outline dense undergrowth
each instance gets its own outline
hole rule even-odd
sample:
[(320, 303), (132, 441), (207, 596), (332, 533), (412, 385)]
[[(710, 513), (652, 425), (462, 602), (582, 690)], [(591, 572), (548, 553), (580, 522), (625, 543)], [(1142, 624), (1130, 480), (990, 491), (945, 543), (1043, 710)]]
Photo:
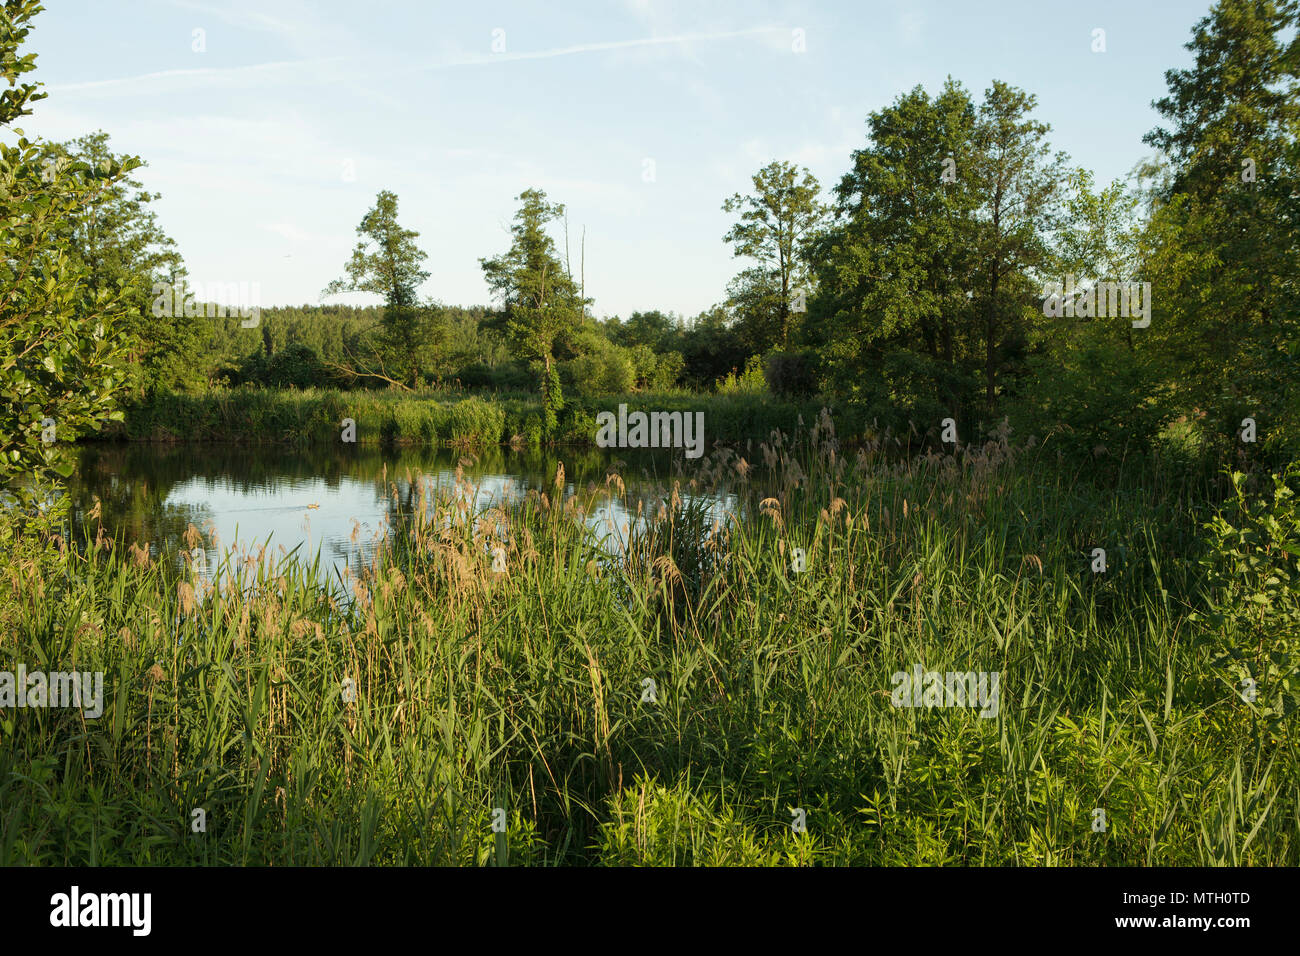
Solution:
[[(596, 414), (626, 404), (633, 410), (705, 411), (707, 440), (737, 442), (777, 430), (792, 433), (800, 428), (800, 420), (814, 421), (822, 405), (815, 401), (787, 401), (768, 394), (712, 395), (681, 390), (570, 400), (559, 417), (557, 430), (545, 435), (541, 401), (531, 392), (482, 393), (429, 389), (413, 392), (320, 389), (288, 390), (236, 388), (187, 393), (160, 391), (124, 405), (124, 422), (110, 424), (100, 437), (147, 441), (208, 441), (321, 445), (342, 442), (345, 418), (355, 422), (355, 441), (360, 444), (421, 444), (466, 447), (513, 443), (594, 445), (597, 433)], [(841, 431), (859, 431), (866, 419), (846, 409), (835, 413)]]
[[(614, 471), (603, 487), (563, 497), (535, 488), (517, 508), (470, 514), (466, 488), (426, 500), (418, 474), (394, 482), (393, 492), (428, 501), (346, 592), (322, 587), (311, 561), (239, 554), (223, 558), (216, 589), (176, 556), (106, 539), (80, 553), (29, 536), (16, 540), (0, 576), (0, 668), (103, 670), (104, 714), (93, 721), (72, 710), (0, 710), (0, 864), (1182, 864), (1300, 864), (1300, 779), (1295, 716), (1300, 608), (1294, 577), (1300, 545), (1295, 472), (1232, 476), (1226, 486), (1161, 456), (1089, 473), (1060, 462), (1050, 449), (993, 441), (953, 453), (893, 458), (876, 442), (845, 453), (826, 415), (797, 447), (774, 435), (748, 461), (724, 446), (702, 460), (632, 527), (593, 534), (585, 518), (624, 488)], [(970, 708), (894, 708), (890, 676), (920, 664), (927, 670), (998, 672), (1001, 703), (991, 719)], [(725, 481), (743, 503), (729, 519), (708, 512), (700, 495)], [(1096, 547), (1108, 552), (1105, 572), (1092, 570)], [(505, 810), (504, 836), (493, 831), (494, 808)]]

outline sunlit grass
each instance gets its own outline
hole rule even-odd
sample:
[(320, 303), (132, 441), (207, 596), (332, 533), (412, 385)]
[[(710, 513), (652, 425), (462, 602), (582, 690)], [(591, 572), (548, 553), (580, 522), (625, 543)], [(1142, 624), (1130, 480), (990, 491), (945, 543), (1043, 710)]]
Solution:
[[(825, 417), (795, 448), (778, 436), (751, 450), (716, 452), (615, 541), (585, 519), (622, 481), (565, 497), (535, 489), (513, 506), (475, 515), (465, 477), (402, 524), (350, 591), (324, 589), (310, 560), (252, 561), (237, 587), (206, 588), (192, 571), (122, 543), (64, 557), (11, 555), (0, 580), (5, 609), (0, 665), (105, 671), (105, 715), (91, 722), (73, 711), (0, 711), (0, 863), (425, 864), (1297, 864), (1300, 811), (1292, 715), (1270, 729), (1212, 662), (1213, 629), (1188, 617), (1204, 604), (1205, 489), (1151, 461), (1109, 485), (1063, 467), (1047, 452), (1005, 443), (905, 460), (889, 457), (885, 440), (843, 455)], [(1001, 673), (1001, 705), (994, 720), (969, 709), (894, 709), (889, 676), (912, 668)], [(728, 518), (705, 513), (690, 495), (726, 483), (743, 501)], [(1107, 549), (1108, 571), (1091, 571), (1092, 548)], [(491, 830), (494, 807), (506, 812), (504, 843)], [(191, 832), (193, 809), (206, 810), (206, 833)], [(806, 812), (807, 833), (793, 832), (794, 810)], [(793, 549), (803, 548), (807, 570), (793, 571)], [(505, 549), (505, 571), (493, 571), (494, 549)], [(230, 554), (216, 575), (236, 578)]]

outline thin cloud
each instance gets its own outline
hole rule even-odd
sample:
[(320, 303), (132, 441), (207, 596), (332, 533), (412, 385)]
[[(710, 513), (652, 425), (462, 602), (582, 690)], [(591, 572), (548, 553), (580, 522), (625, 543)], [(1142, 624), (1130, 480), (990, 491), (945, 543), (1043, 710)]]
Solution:
[(772, 26), (761, 26), (742, 30), (642, 38), (618, 41), (608, 41), (575, 45), (547, 50), (516, 53), (509, 52), (478, 54), (440, 62), (425, 64), (415, 69), (422, 71), (509, 61), (544, 59), (580, 54), (658, 45), (680, 44), (703, 41), (711, 41), (764, 34), (774, 32), (784, 32), (784, 28)]
[[(719, 40), (784, 32), (785, 27), (761, 26), (742, 30), (692, 34), (590, 43), (539, 51), (476, 54), (438, 62), (423, 64), (403, 72), (420, 72), (509, 61), (547, 59), (586, 53)], [(191, 80), (225, 81), (239, 79), (281, 70), (296, 70), (356, 59), (347, 55), (323, 58), (282, 61), (227, 68), (177, 69), (153, 72), (134, 76), (49, 85), (47, 89), (53, 92), (113, 91), (119, 88), (162, 81)]]
[(171, 6), (212, 15), (231, 25), (291, 35), (300, 29), (294, 25), (277, 20), (259, 11), (223, 9), (191, 0), (168, 0)]
[(185, 78), (200, 79), (226, 79), (278, 70), (296, 69), (339, 62), (350, 58), (343, 56), (308, 60), (292, 60), (225, 68), (174, 69), (143, 74), (137, 76), (48, 85), (45, 89), (58, 92), (69, 92), (99, 90), (108, 90), (126, 85), (156, 82), (162, 80), (172, 81)]

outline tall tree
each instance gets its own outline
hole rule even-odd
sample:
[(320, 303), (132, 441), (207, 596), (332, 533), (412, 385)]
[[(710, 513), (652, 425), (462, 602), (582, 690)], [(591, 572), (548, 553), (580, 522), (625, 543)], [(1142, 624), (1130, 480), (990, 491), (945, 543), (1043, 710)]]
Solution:
[(564, 217), (564, 205), (547, 202), (545, 191), (529, 188), (517, 197), (520, 203), (511, 231), (512, 242), (508, 251), (496, 257), (480, 259), (488, 286), (503, 308), (508, 336), (517, 357), (534, 364), (540, 376), (540, 387), (548, 433), (556, 427), (563, 402), (555, 351), (582, 327), (586, 306), (577, 283), (559, 260), (555, 242), (545, 230), (548, 224)]
[(746, 196), (736, 193), (723, 203), (723, 211), (741, 214), (723, 240), (733, 245), (734, 255), (756, 259), (760, 266), (745, 272), (736, 287), (738, 298), (751, 308), (775, 310), (775, 327), (768, 340), (756, 342), (756, 351), (764, 351), (774, 344), (789, 348), (792, 331), (792, 296), (797, 292), (808, 296), (811, 277), (805, 250), (825, 222), (826, 208), (819, 200), (820, 186), (812, 173), (787, 162), (774, 161), (753, 175), (754, 193)]
[(884, 406), (904, 406), (908, 413), (929, 420), (949, 413), (959, 418), (973, 399), (978, 340), (973, 292), (975, 283), (974, 223), (981, 200), (973, 174), (976, 110), (967, 91), (951, 79), (934, 99), (919, 86), (868, 117), (868, 145), (852, 153), (852, 167), (836, 187), (835, 222), (815, 247), (819, 291), (810, 309), (810, 323), (823, 354), (828, 386), (846, 396)]
[(854, 153), (852, 170), (837, 187), (837, 224), (816, 247), (822, 281), (815, 313), (821, 321), (830, 377), (841, 390), (871, 401), (894, 402), (901, 396), (923, 420), (975, 409), (977, 389), (984, 393), (978, 411), (992, 416), (1001, 375), (1016, 368), (1030, 333), (1035, 304), (1032, 276), (1049, 262), (1047, 237), (1056, 226), (1059, 181), (1065, 177), (1061, 158), (1049, 156), (1044, 140), (1047, 127), (1028, 118), (1034, 98), (996, 81), (977, 108), (961, 85), (950, 79), (935, 99), (919, 87), (869, 117), (870, 145)]
[(974, 230), (975, 273), (973, 290), (976, 306), (983, 318), (985, 412), (991, 417), (996, 409), (997, 377), (1023, 352), (1038, 309), (1035, 278), (1051, 261), (1050, 236), (1060, 228), (1062, 188), (1068, 177), (1063, 154), (1052, 155), (1045, 138), (1051, 127), (1029, 116), (1036, 103), (1035, 96), (995, 80), (978, 111), (971, 165), (972, 185), (980, 199)]
[(1173, 386), (1185, 411), (1206, 414), (1207, 435), (1231, 442), (1243, 416), (1257, 417), (1265, 434), (1276, 436), (1285, 422), (1292, 442), (1300, 444), (1300, 318), (1296, 268), (1300, 258), (1300, 20), (1294, 0), (1220, 0), (1195, 27), (1187, 47), (1196, 56), (1193, 67), (1166, 71), (1169, 93), (1154, 104), (1168, 125), (1149, 132), (1145, 140), (1162, 151), (1168, 164), (1145, 243), (1147, 267), (1152, 274), (1155, 306), (1149, 337), (1180, 370)]
[[(416, 244), (419, 233), (402, 227), (397, 220), (398, 196), (386, 189), (377, 195), (375, 206), (366, 213), (356, 230), (360, 238), (345, 269), (348, 278), (332, 281), (323, 292), (325, 296), (347, 291), (371, 292), (384, 297), (385, 307), (376, 339), (371, 351), (372, 363), (343, 370), (356, 375), (372, 375), (409, 388), (418, 385), (420, 371), (433, 365), (446, 334), (440, 307), (419, 302), (419, 287), (430, 275), (420, 267), (427, 256)], [(390, 377), (390, 371), (403, 377), (399, 380)]]
[[(85, 272), (71, 249), (63, 224), (80, 216), (103, 192), (121, 182), (139, 160), (109, 161), (98, 167), (72, 160), (52, 169), (41, 164), (44, 147), (14, 128), (14, 145), (0, 143), (0, 482), (27, 507), (43, 499), (43, 483), (57, 475), (69, 475), (73, 466), (65, 451), (68, 441), (121, 415), (115, 404), (126, 381), (126, 346), (122, 332), (133, 289), (100, 289), (87, 298), (82, 289)], [(0, 127), (8, 127), (42, 97), (35, 84), (18, 81), (35, 66), (35, 54), (18, 54), (42, 5), (32, 0), (7, 0), (0, 10)], [(15, 514), (31, 515), (30, 507), (0, 510), (0, 539), (9, 539)]]
[[(131, 344), (131, 361), (144, 387), (183, 387), (203, 380), (202, 354), (211, 337), (212, 328), (176, 308), (157, 317), (152, 311), (154, 283), (183, 288), (186, 268), (173, 240), (162, 231), (152, 205), (161, 195), (148, 192), (132, 177), (104, 185), (79, 212), (58, 227), (85, 278), (81, 285), (85, 299), (91, 300), (98, 292), (127, 285), (134, 289), (123, 329)], [(94, 169), (109, 163), (121, 164), (127, 157), (113, 154), (106, 132), (100, 131), (66, 143), (45, 145), (41, 158), (42, 165), (53, 170), (71, 163), (83, 163)]]

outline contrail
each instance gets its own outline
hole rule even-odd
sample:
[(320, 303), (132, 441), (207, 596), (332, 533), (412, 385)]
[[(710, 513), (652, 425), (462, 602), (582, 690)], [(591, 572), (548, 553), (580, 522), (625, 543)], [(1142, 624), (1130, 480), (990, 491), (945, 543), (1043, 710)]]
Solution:
[(517, 53), (490, 53), (420, 66), (416, 70), (442, 69), (452, 67), (513, 60), (545, 59), (583, 53), (644, 46), (715, 40), (747, 36), (783, 30), (773, 25), (742, 30), (700, 34), (689, 34), (581, 44), (548, 50)]
[(48, 85), (44, 88), (51, 91), (71, 91), (99, 89), (125, 84), (183, 77), (219, 77), (279, 69), (333, 63), (351, 58), (344, 56), (317, 59), (289, 61), (283, 61), (227, 68), (207, 68), (166, 70), (129, 77)]
[[(541, 51), (488, 53), (420, 65), (395, 72), (402, 73), (419, 72), (508, 61), (547, 59), (585, 53), (649, 46), (726, 39), (782, 31), (782, 27), (765, 26), (733, 31), (666, 36), (580, 44)], [(353, 59), (347, 55), (327, 58), (283, 61), (227, 68), (175, 69), (119, 78), (47, 85), (46, 90), (69, 92), (112, 88), (120, 85), (181, 78), (213, 78), (232, 77), (240, 74), (328, 64)]]

